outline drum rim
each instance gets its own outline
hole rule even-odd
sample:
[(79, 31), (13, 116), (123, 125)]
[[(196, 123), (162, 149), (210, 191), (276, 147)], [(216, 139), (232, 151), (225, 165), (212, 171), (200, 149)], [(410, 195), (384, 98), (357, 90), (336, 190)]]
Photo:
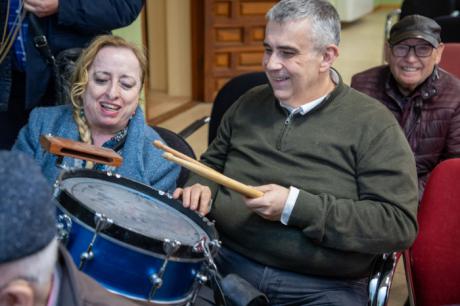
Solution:
[[(218, 239), (218, 234), (213, 222), (209, 221), (206, 217), (202, 217), (195, 212), (183, 207), (178, 201), (168, 197), (165, 193), (145, 184), (133, 180), (114, 173), (88, 169), (72, 169), (63, 172), (58, 181), (58, 192), (56, 198), (58, 204), (73, 217), (94, 230), (95, 226), (94, 218), (96, 211), (82, 203), (71, 194), (61, 188), (60, 183), (70, 178), (93, 178), (118, 184), (130, 188), (154, 198), (159, 201), (169, 205), (177, 211), (183, 214), (197, 224), (207, 235), (211, 241)], [(123, 227), (114, 222), (111, 226), (101, 231), (100, 234), (112, 238), (121, 242), (148, 252), (152, 252), (160, 256), (164, 256), (163, 245), (163, 241)], [(177, 258), (191, 258), (196, 259), (205, 257), (203, 253), (195, 251), (192, 246), (182, 244), (172, 257)], [(211, 247), (211, 252), (214, 256), (217, 251), (217, 247)]]

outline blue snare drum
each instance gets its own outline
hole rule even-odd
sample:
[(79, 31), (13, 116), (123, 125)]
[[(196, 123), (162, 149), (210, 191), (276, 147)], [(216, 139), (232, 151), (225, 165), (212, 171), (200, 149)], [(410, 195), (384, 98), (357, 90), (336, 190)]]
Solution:
[(158, 304), (177, 305), (189, 301), (195, 293), (197, 279), (202, 279), (206, 264), (215, 254), (218, 246), (217, 235), (213, 223), (186, 208), (169, 196), (143, 184), (113, 174), (84, 169), (65, 171), (59, 180), (56, 195), (58, 202), (58, 220), (61, 236), (65, 236), (67, 247), (77, 265), (83, 271), (94, 278), (109, 290), (132, 299), (152, 302)]

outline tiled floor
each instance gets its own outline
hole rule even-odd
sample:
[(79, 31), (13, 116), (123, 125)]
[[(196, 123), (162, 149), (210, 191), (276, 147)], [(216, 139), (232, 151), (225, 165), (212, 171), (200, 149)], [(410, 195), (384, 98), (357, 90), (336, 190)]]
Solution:
[[(341, 38), (339, 58), (334, 66), (341, 74), (345, 83), (349, 84), (352, 75), (358, 72), (376, 65), (382, 64), (382, 56), (385, 18), (390, 9), (379, 9), (358, 21), (348, 24), (344, 24)], [(175, 117), (160, 124), (159, 125), (170, 129), (177, 132), (181, 130), (197, 119), (209, 114), (211, 109), (211, 104), (202, 103), (197, 106), (185, 112), (179, 114)], [(396, 306), (403, 305), (407, 295), (404, 273), (400, 263), (396, 273), (391, 292), (389, 306)], [(207, 148), (207, 126), (201, 128), (194, 134), (187, 139), (194, 149), (198, 156)], [(172, 99), (173, 103), (178, 99)]]

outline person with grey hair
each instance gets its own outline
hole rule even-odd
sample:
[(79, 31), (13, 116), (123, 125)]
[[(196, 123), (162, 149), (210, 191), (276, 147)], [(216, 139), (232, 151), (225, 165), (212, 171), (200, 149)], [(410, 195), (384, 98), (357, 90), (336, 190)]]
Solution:
[(385, 57), (388, 64), (377, 66), (358, 73), (352, 77), (351, 86), (356, 89), (378, 100), (392, 112), (403, 130), (413, 151), (416, 161), (418, 178), (419, 198), (421, 200), (425, 186), (432, 171), (443, 160), (460, 156), (460, 80), (452, 74), (438, 66), (441, 60), (444, 48), (441, 38), (441, 27), (433, 19), (419, 15), (410, 15), (403, 18), (391, 28), (389, 39), (385, 44)]
[(215, 139), (200, 159), (203, 163), (228, 176), (252, 186), (264, 194), (257, 198), (246, 198), (231, 190), (193, 174), (183, 189), (175, 189), (174, 198), (181, 198), (184, 206), (214, 217), (222, 242), (222, 247), (216, 260), (221, 274), (236, 273), (268, 296), (271, 305), (367, 305), (367, 281), (375, 261), (381, 254), (405, 249), (411, 245), (416, 235), (417, 190), (415, 164), (410, 148), (396, 120), (388, 110), (371, 98), (352, 89), (344, 84), (338, 72), (332, 66), (339, 53), (340, 20), (335, 8), (326, 0), (281, 0), (268, 12), (264, 44), (265, 50), (263, 65), (270, 84), (256, 87), (242, 96), (225, 114)]
[(1, 150), (0, 155), (0, 301), (0, 306), (49, 306), (118, 305), (134, 306), (134, 304), (105, 290), (93, 280), (77, 270), (69, 254), (59, 244), (56, 237), (55, 213), (56, 209), (49, 184), (41, 172), (40, 168), (32, 158), (23, 153), (6, 151)]

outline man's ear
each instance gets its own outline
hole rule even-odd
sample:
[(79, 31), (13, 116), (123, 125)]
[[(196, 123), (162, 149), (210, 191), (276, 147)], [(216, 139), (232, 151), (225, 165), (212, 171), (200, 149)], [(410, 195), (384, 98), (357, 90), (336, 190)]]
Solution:
[(339, 51), (337, 46), (332, 44), (329, 44), (325, 49), (322, 55), (322, 60), (320, 66), (320, 71), (323, 72), (327, 72), (332, 66), (339, 54)]
[(2, 288), (0, 292), (0, 306), (34, 306), (34, 291), (31, 285), (27, 282), (23, 280), (19, 280), (17, 281), (13, 281), (9, 283), (6, 287)]
[(432, 51), (435, 52), (435, 63), (438, 64), (440, 63), (444, 49), (445, 45), (442, 43), (441, 42), (437, 48)]

